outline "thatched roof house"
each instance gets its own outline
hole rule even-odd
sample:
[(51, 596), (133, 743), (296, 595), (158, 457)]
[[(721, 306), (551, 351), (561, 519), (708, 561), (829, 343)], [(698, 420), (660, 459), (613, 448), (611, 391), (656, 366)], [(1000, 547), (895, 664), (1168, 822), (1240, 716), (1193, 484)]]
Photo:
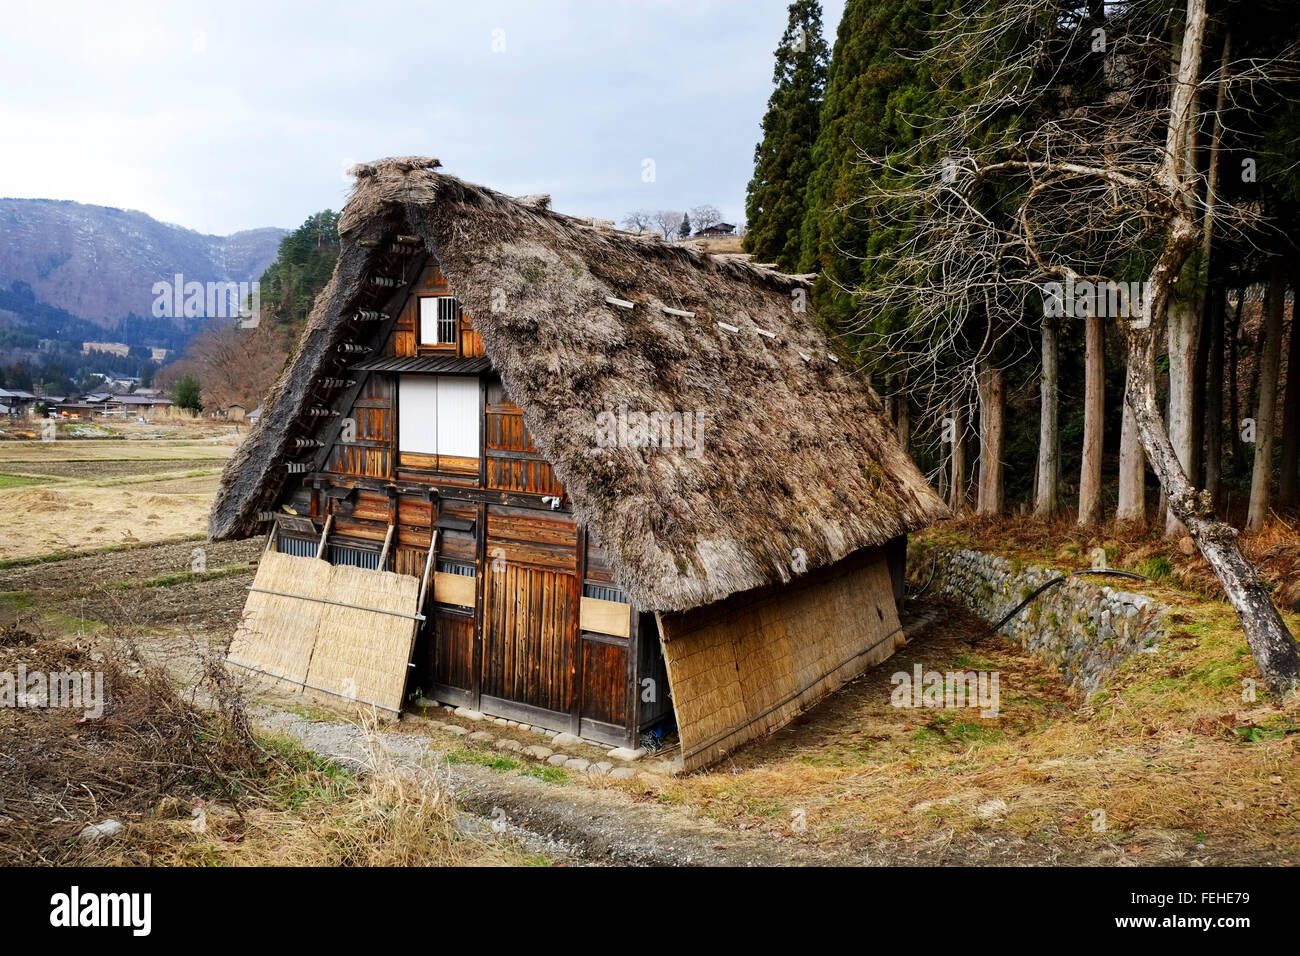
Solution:
[[(610, 230), (553, 212), (546, 197), (515, 199), (438, 172), (436, 159), (405, 158), (358, 165), (356, 188), (340, 219), (341, 250), (334, 277), (319, 297), (297, 350), (247, 439), (227, 464), (209, 525), (215, 540), (264, 530), (269, 514), (292, 497), (322, 525), (345, 499), (332, 486), (403, 499), (420, 481), (431, 502), (425, 526), (437, 529), (442, 512), (478, 508), (477, 539), (492, 538), (492, 508), (535, 509), (576, 528), (572, 570), (586, 599), (595, 564), (645, 627), (661, 626), (680, 727), (684, 672), (674, 679), (672, 646), (692, 631), (691, 614), (726, 600), (741, 605), (880, 562), (863, 558), (945, 514), (944, 507), (898, 443), (875, 395), (839, 364), (807, 301), (808, 281), (730, 257)], [(419, 377), (484, 381), (478, 455), (417, 448), (397, 433), (436, 413), (418, 402)], [(380, 439), (363, 439), (368, 465), (342, 453), (336, 418), (355, 419), (359, 407), (392, 415)], [(847, 679), (841, 649), (813, 667), (814, 696), (804, 688), (776, 709), (784, 713)], [(442, 332), (424, 333), (425, 299), (450, 298)], [(495, 418), (518, 413), (527, 440), (503, 445)], [(491, 628), (478, 593), (473, 642)], [(624, 648), (632, 681), (645, 650)], [(720, 738), (704, 747), (711, 756), (736, 742)], [(480, 704), (479, 675), (461, 675)], [(546, 567), (546, 561), (520, 553), (520, 566)], [(624, 714), (628, 736), (643, 729), (631, 714)], [(529, 478), (519, 478), (518, 460), (530, 462)], [(402, 527), (402, 506), (393, 505), (392, 523)]]

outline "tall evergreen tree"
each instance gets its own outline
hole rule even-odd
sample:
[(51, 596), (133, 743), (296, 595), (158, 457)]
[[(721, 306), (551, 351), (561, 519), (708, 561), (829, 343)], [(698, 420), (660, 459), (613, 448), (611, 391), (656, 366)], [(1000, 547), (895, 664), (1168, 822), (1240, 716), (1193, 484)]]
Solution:
[(339, 249), (338, 224), (339, 214), (329, 210), (312, 215), (297, 229), (282, 239), (276, 259), (261, 276), (261, 297), (264, 315), (268, 314), (288, 345), (295, 341), (304, 324), (316, 297), (332, 276)]
[(863, 281), (863, 260), (869, 255), (870, 229), (853, 205), (866, 194), (869, 174), (859, 161), (862, 152), (880, 155), (914, 144), (918, 137), (914, 113), (922, 106), (918, 101), (929, 89), (911, 55), (928, 47), (932, 15), (938, 15), (945, 4), (939, 0), (848, 0), (840, 23), (828, 73), (818, 135), (812, 150), (812, 172), (807, 185), (797, 266), (800, 271), (820, 273), (814, 292), (820, 313), (834, 325), (843, 327), (855, 313), (852, 291)]
[(763, 136), (755, 150), (755, 172), (747, 190), (746, 212), (748, 228), (742, 247), (760, 260), (777, 262), (784, 270), (793, 271), (799, 259), (805, 190), (812, 170), (812, 149), (817, 138), (828, 67), (828, 49), (822, 34), (821, 7), (817, 0), (797, 0), (789, 6), (789, 21), (775, 54), (774, 86), (762, 124)]

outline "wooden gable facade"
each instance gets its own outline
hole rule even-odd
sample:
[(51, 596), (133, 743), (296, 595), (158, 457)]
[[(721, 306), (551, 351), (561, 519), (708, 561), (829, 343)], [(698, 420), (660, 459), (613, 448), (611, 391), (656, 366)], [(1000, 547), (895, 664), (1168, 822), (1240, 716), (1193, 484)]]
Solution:
[(299, 465), (277, 501), (276, 551), (420, 577), (427, 565), (432, 571), (408, 689), (439, 701), (617, 745), (635, 746), (640, 734), (672, 716), (655, 616), (637, 611), (616, 583), (609, 560), (593, 534), (575, 521), (564, 489), (531, 439), (521, 407), (512, 401), (485, 355), (482, 341), (435, 261), (422, 257), (382, 311), (358, 311), (349, 341), (339, 347), (346, 371), (321, 383), (324, 397), (311, 411), (317, 426), (299, 446), (312, 449), (313, 462)]

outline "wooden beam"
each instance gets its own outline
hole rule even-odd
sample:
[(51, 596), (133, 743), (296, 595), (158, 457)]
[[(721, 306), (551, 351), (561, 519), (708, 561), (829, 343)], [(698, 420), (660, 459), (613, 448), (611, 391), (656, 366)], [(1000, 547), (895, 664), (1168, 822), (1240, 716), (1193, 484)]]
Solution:
[(417, 613), (422, 611), (428, 587), (431, 569), (433, 565), (438, 539), (438, 531), (435, 526), (431, 531), (431, 541), (422, 578), (417, 605)]
[(326, 539), (332, 525), (334, 515), (331, 512), (327, 517), (323, 528), (316, 556), (317, 561), (323, 559), (326, 546)]
[(396, 523), (390, 523), (385, 538), (378, 562), (377, 569), (383, 572), (386, 558), (389, 552), (391, 543), (396, 527)]

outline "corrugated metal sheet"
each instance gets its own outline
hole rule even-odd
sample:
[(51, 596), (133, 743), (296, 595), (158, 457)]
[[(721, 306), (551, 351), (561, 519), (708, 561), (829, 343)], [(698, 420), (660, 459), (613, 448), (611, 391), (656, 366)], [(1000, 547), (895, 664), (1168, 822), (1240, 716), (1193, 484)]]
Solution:
[(375, 550), (359, 548), (346, 545), (330, 544), (327, 548), (329, 562), (333, 565), (345, 565), (372, 570), (379, 570), (379, 552)]
[(314, 557), (318, 548), (318, 542), (280, 534), (277, 540), (276, 551), (298, 557)]
[(460, 358), (449, 356), (418, 356), (414, 357), (381, 357), (365, 361), (351, 367), (353, 371), (408, 372), (434, 373), (451, 375), (460, 374), (469, 375), (483, 373), (491, 368), (491, 363), (486, 357)]
[(628, 603), (628, 599), (625, 593), (620, 588), (589, 584), (584, 584), (583, 593), (585, 597), (620, 603)]

